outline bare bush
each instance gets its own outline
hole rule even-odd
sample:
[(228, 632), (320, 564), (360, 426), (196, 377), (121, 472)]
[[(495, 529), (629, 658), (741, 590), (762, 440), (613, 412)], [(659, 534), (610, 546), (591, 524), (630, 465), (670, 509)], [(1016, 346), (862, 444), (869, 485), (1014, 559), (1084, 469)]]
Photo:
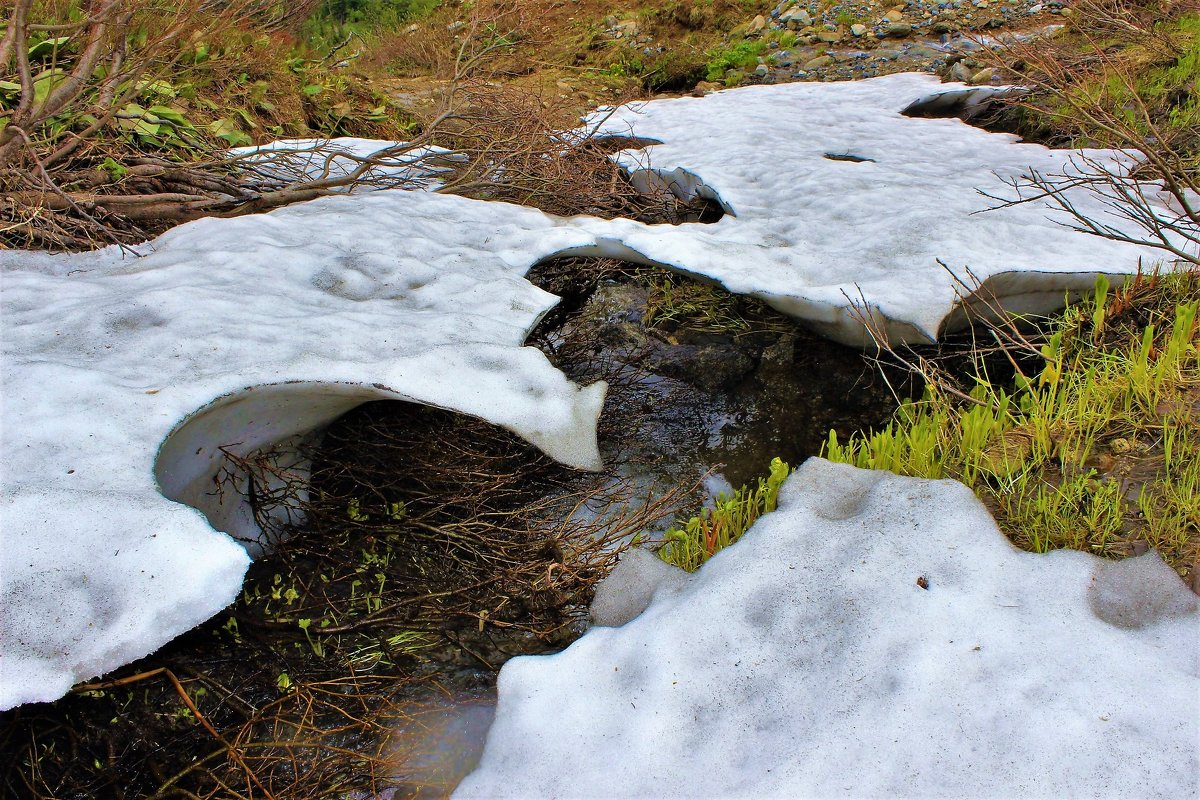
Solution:
[(647, 199), (586, 130), (577, 130), (562, 108), (531, 93), (498, 86), (491, 80), (507, 70), (506, 59), (531, 30), (526, 6), (517, 2), (477, 8), (458, 33), (427, 42), (444, 88), (412, 137), (371, 154), (342, 152), (321, 141), (250, 153), (229, 150), (220, 123), (200, 126), (154, 96), (219, 57), (207, 43), (245, 27), (287, 25), (295, 16), (262, 16), (274, 6), (261, 0), (190, 0), (177, 4), (156, 0), (108, 0), (91, 4), (89, 16), (71, 20), (67, 4), (44, 6), (21, 0), (12, 9), (0, 45), (0, 63), (10, 80), (0, 90), (0, 186), (6, 195), (0, 209), (0, 246), (81, 250), (110, 243), (135, 244), (171, 225), (202, 216), (250, 214), (332, 193), (374, 188), (428, 186), (431, 173), (447, 178), (437, 191), (522, 203), (560, 214), (632, 215), (655, 221), (681, 221), (688, 211), (668, 190)]
[[(1187, 87), (1200, 46), (1185, 4), (1124, 3), (1113, 0), (1085, 0), (1075, 5), (1071, 36), (1023, 42), (1011, 39), (987, 52), (994, 65), (1019, 69), (1022, 81), (1034, 91), (1009, 101), (1052, 123), (1070, 141), (1121, 149), (1128, 159), (1100, 159), (1082, 153), (1072, 158), (1066, 169), (1054, 174), (1033, 171), (1011, 183), (1015, 196), (1002, 199), (1005, 204), (1045, 200), (1068, 214), (1073, 228), (1096, 236), (1159, 248), (1171, 258), (1200, 264), (1200, 100)], [(1078, 188), (1101, 200), (1102, 213), (1084, 211), (1071, 197)]]

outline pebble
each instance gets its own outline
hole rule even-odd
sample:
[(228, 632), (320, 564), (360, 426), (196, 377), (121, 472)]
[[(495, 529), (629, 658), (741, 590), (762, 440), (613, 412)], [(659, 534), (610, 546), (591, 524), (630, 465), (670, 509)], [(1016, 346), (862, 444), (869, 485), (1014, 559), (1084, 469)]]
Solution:
[(905, 22), (897, 22), (886, 25), (878, 34), (879, 38), (905, 38), (911, 35), (913, 31), (913, 25)]
[(1062, 11), (1067, 0), (900, 0), (891, 6), (854, 0), (811, 0), (781, 0), (774, 8), (738, 26), (735, 32), (746, 36), (786, 30), (796, 32), (796, 44), (786, 51), (775, 41), (768, 43), (769, 49), (750, 75), (738, 70), (726, 77), (731, 86), (744, 79), (756, 84), (802, 80), (838, 80), (867, 77), (899, 71), (919, 70), (944, 75), (960, 82), (981, 85), (993, 82), (996, 76), (975, 62), (961, 63), (962, 53), (971, 49), (969, 36), (986, 28), (1003, 27), (1032, 13)]
[(990, 84), (995, 74), (995, 70), (991, 67), (980, 70), (970, 77), (968, 82), (972, 85), (981, 85)]

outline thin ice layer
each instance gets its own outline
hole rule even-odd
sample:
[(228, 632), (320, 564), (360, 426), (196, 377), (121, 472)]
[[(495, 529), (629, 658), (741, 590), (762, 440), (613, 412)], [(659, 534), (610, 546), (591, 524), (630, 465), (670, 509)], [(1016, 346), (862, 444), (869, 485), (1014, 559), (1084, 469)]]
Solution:
[[(740, 542), (709, 560), (682, 591), (660, 592), (645, 612), (621, 628), (595, 628), (559, 655), (511, 659), (500, 673), (498, 711), (480, 767), (460, 785), (455, 798), (978, 797), (1192, 797), (1200, 786), (1200, 615), (1195, 598), (1155, 554), (1116, 574), (1098, 558), (1072, 551), (1035, 556), (1012, 548), (973, 493), (957, 482), (903, 478), (812, 459), (785, 483), (777, 513), (764, 516)], [(1130, 579), (1142, 581), (1143, 592), (1128, 592)], [(1140, 609), (1118, 614), (1117, 605)]]

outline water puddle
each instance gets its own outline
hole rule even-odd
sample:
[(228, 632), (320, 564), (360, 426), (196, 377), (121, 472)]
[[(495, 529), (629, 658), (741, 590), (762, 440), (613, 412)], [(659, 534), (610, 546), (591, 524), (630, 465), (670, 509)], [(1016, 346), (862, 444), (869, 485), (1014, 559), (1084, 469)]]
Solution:
[(403, 703), (396, 709), (400, 720), (395, 727), (386, 752), (386, 764), (396, 785), (378, 794), (378, 800), (433, 800), (447, 797), (464, 777), (477, 766), (482, 755), (487, 733), (495, 714), (496, 700), (494, 686), (470, 692), (437, 694)]

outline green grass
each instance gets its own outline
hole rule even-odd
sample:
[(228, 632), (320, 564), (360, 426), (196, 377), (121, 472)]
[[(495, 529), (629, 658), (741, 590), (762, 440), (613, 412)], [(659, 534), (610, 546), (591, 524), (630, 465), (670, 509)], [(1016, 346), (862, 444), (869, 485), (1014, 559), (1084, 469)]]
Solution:
[(642, 321), (647, 327), (669, 332), (681, 327), (708, 334), (740, 336), (757, 332), (780, 330), (778, 315), (771, 312), (762, 302), (750, 297), (733, 295), (717, 284), (691, 280), (669, 271), (656, 269), (644, 271), (639, 279), (650, 289)]
[(1183, 577), (1189, 577), (1197, 560), (1200, 521), (1200, 273), (1142, 277), (1113, 294), (1101, 279), (1093, 296), (1058, 316), (1040, 343), (1040, 371), (1032, 376), (1019, 373), (1007, 387), (990, 382), (979, 361), (968, 401), (934, 384), (920, 401), (904, 403), (886, 429), (868, 434), (856, 433), (844, 442), (832, 431), (822, 454), (831, 460), (918, 477), (959, 479), (974, 489), (995, 514), (1000, 525), (1018, 545), (1038, 553), (1065, 547), (1118, 558), (1153, 546)]
[(750, 69), (757, 66), (758, 58), (766, 48), (766, 44), (764, 40), (752, 41), (747, 40), (738, 42), (726, 48), (710, 51), (706, 69), (706, 78), (710, 81), (725, 81), (726, 72), (733, 69)]
[(429, 16), (440, 4), (440, 0), (325, 0), (301, 28), (301, 34), (310, 45), (322, 51), (335, 46), (351, 35), (363, 36), (396, 31), (409, 22)]
[(728, 497), (723, 494), (718, 495), (714, 507), (688, 519), (680, 525), (672, 526), (665, 535), (664, 544), (658, 552), (659, 558), (692, 573), (717, 552), (734, 543), (764, 514), (775, 510), (780, 487), (789, 473), (789, 466), (778, 458), (771, 460), (769, 476), (760, 479), (755, 487), (744, 486)]

